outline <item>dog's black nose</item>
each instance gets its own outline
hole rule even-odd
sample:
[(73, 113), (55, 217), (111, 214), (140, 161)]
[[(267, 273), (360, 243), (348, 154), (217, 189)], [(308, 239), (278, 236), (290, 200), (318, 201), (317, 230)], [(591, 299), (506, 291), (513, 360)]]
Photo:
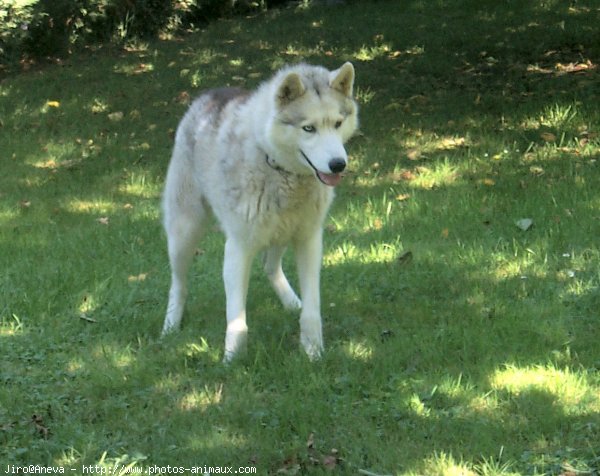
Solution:
[(332, 173), (338, 173), (342, 172), (345, 168), (346, 166), (346, 162), (344, 159), (340, 158), (334, 158), (329, 161), (329, 167)]

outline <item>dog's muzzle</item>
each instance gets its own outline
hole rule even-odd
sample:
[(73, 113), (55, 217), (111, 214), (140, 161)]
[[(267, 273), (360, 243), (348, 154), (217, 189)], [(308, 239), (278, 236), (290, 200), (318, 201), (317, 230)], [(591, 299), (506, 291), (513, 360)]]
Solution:
[(341, 172), (345, 169), (346, 165), (346, 160), (342, 158), (334, 158), (329, 161), (328, 166), (332, 173), (326, 173), (321, 171), (317, 169), (305, 153), (301, 149), (300, 152), (306, 161), (311, 167), (314, 171), (317, 177), (323, 184), (334, 187), (341, 181), (342, 177)]

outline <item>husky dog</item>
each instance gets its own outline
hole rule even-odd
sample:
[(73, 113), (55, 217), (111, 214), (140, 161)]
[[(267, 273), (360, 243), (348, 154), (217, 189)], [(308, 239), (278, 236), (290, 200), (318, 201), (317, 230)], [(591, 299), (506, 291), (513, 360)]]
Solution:
[[(291, 310), (300, 310), (300, 341), (311, 360), (319, 357), (323, 349), (319, 286), (322, 251), (322, 226), (334, 194), (333, 189), (340, 181), (348, 160), (344, 144), (358, 128), (357, 105), (353, 98), (354, 69), (351, 63), (331, 72), (322, 67), (303, 64), (283, 69), (252, 93), (232, 87), (208, 91), (195, 100), (178, 126), (163, 199), (164, 225), (167, 236), (172, 279), (163, 334), (179, 328), (187, 292), (187, 275), (197, 242), (205, 228), (210, 211), (215, 216), (226, 237), (223, 271), (227, 321), (224, 360), (229, 361), (246, 346), (246, 299), (252, 260), (259, 251), (265, 250), (265, 271), (283, 306)], [(295, 250), (302, 302), (293, 290), (282, 270), (281, 259), (288, 244)]]

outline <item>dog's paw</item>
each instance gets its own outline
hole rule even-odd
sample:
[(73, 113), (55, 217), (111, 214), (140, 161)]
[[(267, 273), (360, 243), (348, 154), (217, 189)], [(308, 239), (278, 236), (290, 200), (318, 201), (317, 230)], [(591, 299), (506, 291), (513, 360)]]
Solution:
[(225, 345), (225, 349), (223, 361), (226, 364), (234, 360), (235, 357), (246, 352), (247, 346), (247, 328), (233, 328), (235, 326), (231, 326), (232, 328), (228, 328), (226, 332)]
[(179, 331), (179, 325), (174, 325), (167, 321), (165, 321), (160, 337), (163, 338), (169, 335), (178, 331)]
[(304, 311), (303, 312), (300, 317), (300, 342), (304, 349), (310, 360), (316, 360), (321, 356), (323, 349), (323, 341), (321, 319), (320, 315), (317, 313), (311, 313)]
[(294, 294), (289, 296), (288, 296), (284, 299), (282, 299), (282, 303), (285, 309), (289, 311), (300, 311), (302, 308), (302, 303), (300, 299)]
[(302, 338), (301, 340), (302, 345), (310, 361), (316, 361), (320, 359), (322, 355), (324, 349), (322, 343), (318, 343), (311, 341), (306, 341)]

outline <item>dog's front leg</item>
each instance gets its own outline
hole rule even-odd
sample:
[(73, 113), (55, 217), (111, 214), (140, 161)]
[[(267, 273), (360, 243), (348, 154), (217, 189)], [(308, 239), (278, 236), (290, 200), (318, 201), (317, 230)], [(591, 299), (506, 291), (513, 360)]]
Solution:
[(302, 300), (302, 309), (300, 319), (300, 341), (311, 360), (319, 358), (323, 349), (322, 327), (320, 309), (320, 272), (322, 256), (322, 230), (318, 229), (315, 233), (303, 240), (299, 240), (295, 245), (296, 257)]
[(254, 253), (240, 240), (228, 238), (225, 245), (223, 276), (226, 298), (226, 308), (227, 326), (225, 344), (224, 362), (229, 362), (240, 352), (245, 351), (247, 336), (246, 311), (246, 301), (251, 264)]

